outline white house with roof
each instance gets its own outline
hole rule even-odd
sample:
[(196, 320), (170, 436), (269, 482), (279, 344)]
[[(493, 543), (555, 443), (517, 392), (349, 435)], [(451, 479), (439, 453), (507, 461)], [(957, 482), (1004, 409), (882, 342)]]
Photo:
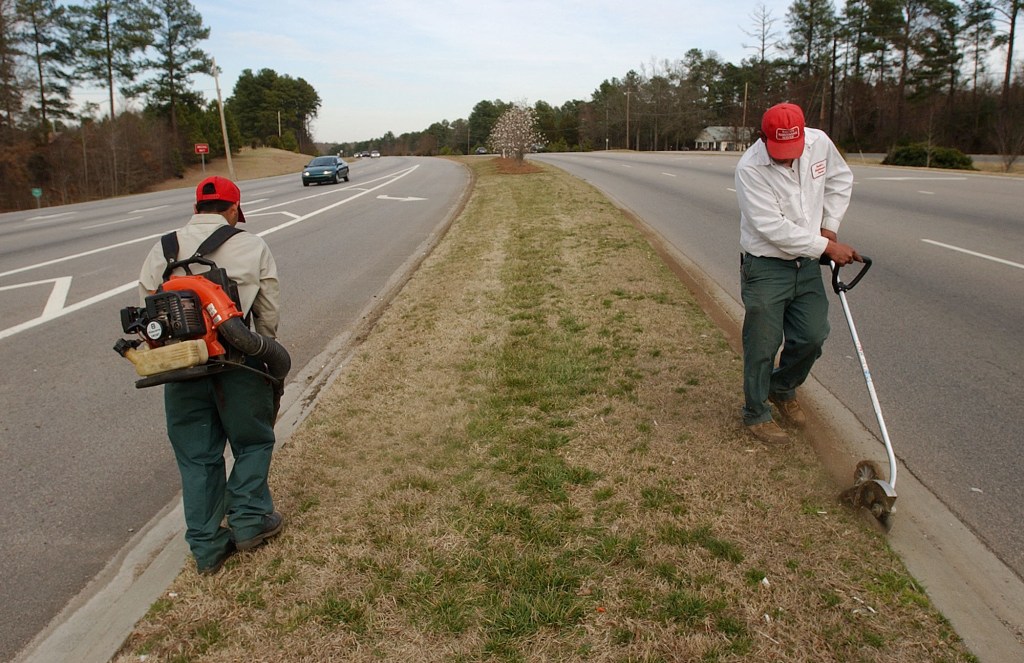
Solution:
[(748, 127), (724, 126), (708, 126), (700, 132), (695, 140), (695, 149), (710, 151), (744, 151), (756, 138), (755, 129)]

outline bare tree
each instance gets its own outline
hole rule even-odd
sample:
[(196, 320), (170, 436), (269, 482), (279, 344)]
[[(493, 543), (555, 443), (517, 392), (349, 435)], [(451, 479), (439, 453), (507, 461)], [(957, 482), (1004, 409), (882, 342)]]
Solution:
[(996, 121), (995, 128), (995, 140), (1003, 162), (1004, 172), (1008, 173), (1024, 151), (1024, 124), (1009, 111), (1001, 111)]
[(755, 51), (752, 62), (756, 72), (754, 96), (752, 107), (757, 108), (763, 108), (767, 107), (769, 68), (769, 57), (772, 51), (780, 49), (779, 34), (773, 29), (776, 21), (763, 3), (759, 3), (755, 9), (749, 16), (751, 21), (752, 29), (743, 31), (756, 42), (751, 45), (743, 44), (744, 48)]

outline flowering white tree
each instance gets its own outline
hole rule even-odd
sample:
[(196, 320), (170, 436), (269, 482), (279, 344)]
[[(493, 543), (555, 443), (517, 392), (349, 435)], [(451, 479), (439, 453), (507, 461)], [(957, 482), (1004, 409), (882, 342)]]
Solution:
[(521, 162), (527, 153), (537, 144), (542, 142), (542, 138), (537, 130), (537, 117), (534, 109), (524, 104), (517, 104), (508, 109), (496, 122), (488, 139), (488, 143), (492, 152), (499, 153), (506, 158), (514, 158)]

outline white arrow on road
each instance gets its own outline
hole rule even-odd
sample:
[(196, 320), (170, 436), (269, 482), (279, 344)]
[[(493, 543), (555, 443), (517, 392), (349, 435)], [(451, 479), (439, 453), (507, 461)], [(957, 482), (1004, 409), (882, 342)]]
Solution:
[(379, 195), (376, 199), (385, 200), (393, 200), (405, 202), (412, 201), (420, 201), (427, 200), (426, 198), (412, 197), (395, 197), (384, 195)]

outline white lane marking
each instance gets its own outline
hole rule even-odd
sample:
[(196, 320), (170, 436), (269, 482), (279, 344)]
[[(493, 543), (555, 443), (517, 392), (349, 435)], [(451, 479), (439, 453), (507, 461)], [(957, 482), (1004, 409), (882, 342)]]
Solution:
[(168, 207), (170, 205), (162, 205), (158, 206), (149, 208), (145, 208), (133, 210), (129, 213), (138, 213), (154, 211)]
[(1024, 269), (1024, 264), (1018, 263), (981, 253), (959, 247), (928, 239), (922, 239), (921, 241), (937, 246), (992, 261), (1021, 269)]
[[(51, 279), (55, 286), (43, 315), (39, 317), (0, 331), (0, 339), (6, 338), (113, 297), (138, 287), (138, 281), (133, 281), (109, 290), (67, 307), (63, 307), (63, 299), (68, 293), (63, 284), (58, 285), (59, 279)], [(402, 171), (398, 171), (394, 174), (380, 178), (381, 183), (367, 190), (268, 229), (256, 234), (262, 237), (294, 225), (356, 199), (366, 194), (399, 180), (419, 169), (419, 164)], [(97, 253), (107, 250), (157, 238), (167, 233), (160, 233), (140, 238), (25, 267), (0, 273), (0, 277)], [(59, 307), (55, 304), (55, 294), (62, 302)], [(12, 289), (19, 286), (7, 286), (2, 289)], [(66, 287), (70, 287), (70, 277), (61, 277), (69, 279)], [(270, 209), (281, 205), (275, 205), (264, 209)], [(254, 214), (263, 210), (255, 210)]]
[(925, 195), (935, 195), (935, 193), (931, 191), (919, 190), (918, 193)]
[(54, 285), (43, 311), (42, 317), (51, 317), (56, 315), (64, 308), (71, 285), (72, 277), (66, 276), (64, 277), (59, 277), (53, 280)]
[(72, 212), (63, 212), (54, 214), (37, 216), (26, 219), (26, 221), (32, 221), (53, 219), (71, 215), (74, 213)]
[(82, 229), (93, 229), (116, 224), (124, 223), (143, 218), (143, 216), (136, 216), (92, 225), (82, 227)]
[[(41, 315), (35, 319), (44, 321), (59, 316), (64, 307), (72, 281), (72, 276), (65, 276), (55, 278), (0, 287), (0, 291), (6, 291), (37, 286), (47, 284), (52, 284), (51, 291)], [(0, 334), (0, 338), (3, 338), (8, 330), (2, 330)]]
[(406, 202), (413, 201), (420, 201), (427, 200), (426, 198), (412, 197), (395, 197), (384, 195), (378, 195), (377, 198), (379, 200), (390, 200)]
[(266, 216), (279, 215), (283, 215), (294, 219), (299, 217), (299, 215), (289, 212), (281, 210), (281, 211), (272, 212), (252, 213), (247, 214), (247, 218), (253, 218)]
[(736, 192), (736, 189), (728, 187), (726, 187), (727, 190), (734, 193)]
[(677, 177), (677, 175), (675, 174), (664, 172), (660, 173), (665, 176), (672, 177)]
[(115, 288), (54, 312), (49, 315), (45, 315), (39, 317), (0, 331), (0, 339), (6, 338), (35, 327), (54, 319), (77, 311), (138, 287), (138, 283), (135, 281)]
[[(284, 229), (354, 200), (394, 182), (410, 174), (419, 168), (418, 164), (403, 171), (399, 171), (392, 176), (386, 176), (382, 178), (382, 183), (342, 200), (271, 228), (259, 233), (259, 236), (265, 236)], [(276, 204), (274, 207), (281, 206)]]
[[(159, 233), (153, 234), (95, 249), (15, 269), (0, 273), (0, 278), (18, 273), (59, 263), (123, 247), (128, 245), (158, 238), (171, 230), (167, 230)], [(384, 183), (343, 201), (351, 200), (393, 181), (396, 181), (416, 170), (419, 166), (414, 166), (406, 171), (399, 171), (392, 176), (384, 176), (371, 181), (383, 181)], [(297, 200), (292, 200), (249, 212), (255, 216), (265, 211), (296, 202)], [(308, 218), (337, 205), (336, 204), (314, 212), (304, 217), (292, 216), (297, 219)], [(297, 199), (304, 200), (326, 194), (321, 193)], [(275, 230), (274, 228), (259, 234), (261, 236)]]
[(967, 177), (937, 176), (894, 176), (892, 177), (870, 177), (864, 178), (869, 180), (884, 181), (960, 181), (968, 179)]
[(43, 316), (52, 316), (54, 312), (63, 308), (72, 280), (70, 276), (48, 279), (5, 286), (0, 286), (0, 291), (7, 291), (24, 288), (32, 287), (45, 284), (53, 284), (50, 295), (44, 309)]
[(246, 205), (251, 205), (259, 203), (264, 202), (269, 199), (265, 198), (260, 198), (262, 199), (258, 199), (250, 201), (244, 201)]
[(0, 272), (0, 278), (14, 274), (71, 260), (103, 252), (109, 250), (160, 237), (170, 231), (166, 231), (160, 233), (154, 234), (99, 248), (31, 265), (11, 270), (4, 272)]

